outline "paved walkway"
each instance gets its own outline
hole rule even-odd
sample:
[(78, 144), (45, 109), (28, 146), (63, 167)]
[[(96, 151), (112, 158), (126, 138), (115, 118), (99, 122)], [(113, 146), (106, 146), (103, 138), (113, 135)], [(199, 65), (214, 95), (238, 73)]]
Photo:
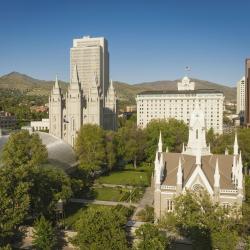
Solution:
[(119, 187), (121, 188), (134, 189), (138, 187), (134, 186), (125, 185), (115, 184), (104, 184), (96, 183), (95, 182), (94, 187), (109, 187), (114, 188)]
[(144, 195), (139, 204), (136, 208), (134, 213), (132, 217), (132, 221), (136, 221), (137, 220), (137, 216), (138, 212), (145, 208), (147, 206), (145, 205), (152, 206), (153, 206), (153, 191), (151, 187), (147, 187), (145, 191)]
[(120, 202), (110, 201), (94, 200), (82, 199), (72, 198), (71, 197), (70, 202), (76, 203), (89, 204), (106, 205), (112, 206), (121, 205), (128, 207), (132, 206), (136, 207), (139, 205), (136, 203)]

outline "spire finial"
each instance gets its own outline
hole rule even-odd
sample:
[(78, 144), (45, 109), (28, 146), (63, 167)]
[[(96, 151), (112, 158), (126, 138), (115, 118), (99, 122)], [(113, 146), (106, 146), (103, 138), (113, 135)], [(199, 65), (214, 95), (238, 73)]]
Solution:
[(219, 187), (220, 185), (220, 176), (219, 169), (218, 158), (217, 156), (216, 163), (216, 164), (214, 176), (214, 185), (215, 187)]
[(239, 148), (238, 147), (237, 133), (237, 130), (235, 133), (234, 147), (234, 155), (238, 155)]
[(78, 74), (77, 66), (75, 63), (73, 70), (73, 72), (71, 82), (74, 83), (79, 83), (79, 79)]
[(177, 174), (177, 185), (182, 185), (182, 176), (183, 178), (182, 170), (181, 161), (181, 157), (179, 157), (179, 160)]
[(161, 130), (160, 132), (158, 146), (158, 152), (162, 152), (162, 139)]

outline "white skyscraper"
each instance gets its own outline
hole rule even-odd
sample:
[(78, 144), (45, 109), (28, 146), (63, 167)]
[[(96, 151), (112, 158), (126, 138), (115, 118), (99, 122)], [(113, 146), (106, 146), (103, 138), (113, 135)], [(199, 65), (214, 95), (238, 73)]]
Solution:
[(237, 87), (237, 114), (243, 113), (241, 114), (243, 114), (245, 110), (245, 76), (243, 76), (239, 82), (238, 80)]

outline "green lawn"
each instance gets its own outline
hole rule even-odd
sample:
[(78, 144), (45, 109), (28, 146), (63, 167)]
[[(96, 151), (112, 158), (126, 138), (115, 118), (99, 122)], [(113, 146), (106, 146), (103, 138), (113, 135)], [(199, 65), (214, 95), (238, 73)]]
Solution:
[(147, 186), (149, 185), (148, 176), (147, 172), (143, 172), (131, 171), (126, 170), (124, 171), (111, 172), (110, 175), (106, 176), (102, 176), (96, 180), (98, 181), (97, 182), (101, 184), (111, 184), (122, 185), (141, 186)]
[(93, 190), (95, 197), (95, 199), (99, 200), (110, 201), (120, 201), (121, 198), (124, 192), (127, 192), (123, 189), (116, 188), (102, 187), (94, 188)]

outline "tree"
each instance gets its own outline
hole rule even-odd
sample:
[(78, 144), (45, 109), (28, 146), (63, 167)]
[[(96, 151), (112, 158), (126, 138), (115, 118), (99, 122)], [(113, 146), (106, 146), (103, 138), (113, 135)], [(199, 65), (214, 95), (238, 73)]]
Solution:
[(169, 243), (168, 242), (167, 237), (162, 234), (161, 234), (159, 230), (155, 225), (147, 223), (148, 224), (144, 224), (138, 228), (135, 232), (137, 237), (139, 240), (137, 247), (138, 250), (163, 250), (167, 249)]
[(105, 144), (106, 158), (107, 166), (109, 170), (113, 169), (114, 165), (115, 166), (117, 159), (116, 145), (114, 137), (115, 137), (115, 133), (112, 131), (107, 131), (105, 137)]
[(11, 134), (7, 142), (4, 147), (2, 155), (2, 161), (4, 165), (13, 167), (17, 168), (18, 167), (25, 166), (32, 167), (44, 163), (47, 159), (48, 155), (47, 150), (45, 145), (43, 145), (41, 140), (38, 134), (31, 134), (31, 136), (27, 130), (21, 130), (23, 131), (16, 132)]
[(104, 133), (103, 129), (96, 125), (89, 124), (85, 124), (87, 125), (82, 126), (78, 133), (78, 134), (75, 147), (75, 151), (78, 158), (80, 167), (89, 173), (92, 174), (101, 169), (105, 161), (105, 152)]
[(43, 166), (41, 167), (36, 167), (30, 174), (30, 180), (32, 184), (30, 188), (29, 192), (31, 199), (30, 206), (30, 210), (33, 215), (43, 215), (50, 218), (54, 217), (56, 205), (59, 199), (66, 200), (72, 195), (71, 185), (71, 181), (68, 175), (62, 170), (54, 167), (48, 166)]
[[(194, 249), (220, 249), (224, 250), (231, 249), (235, 249), (238, 240), (237, 231), (237, 226), (240, 222), (237, 209), (233, 208), (226, 210), (218, 204), (213, 203), (208, 193), (202, 190), (198, 192), (192, 192), (188, 190), (185, 194), (178, 195), (175, 199), (175, 209), (174, 213), (167, 213), (165, 218), (162, 221), (162, 226), (169, 230), (173, 225), (174, 222), (176, 231), (192, 240)], [(170, 226), (166, 225), (169, 220), (172, 224)]]
[(147, 142), (146, 146), (145, 151), (147, 157), (147, 161), (152, 162), (154, 161), (156, 149), (158, 144), (159, 136), (160, 130), (162, 134), (163, 148), (164, 151), (167, 146), (170, 151), (173, 150), (176, 152), (181, 152), (182, 148), (182, 143), (186, 143), (188, 138), (188, 127), (183, 121), (179, 121), (174, 119), (173, 119), (166, 120), (152, 120), (147, 126), (145, 130), (145, 131), (147, 138)]
[(118, 154), (120, 158), (128, 162), (133, 162), (135, 168), (136, 166), (137, 168), (137, 163), (141, 162), (145, 157), (146, 137), (144, 131), (136, 126), (136, 124), (132, 121), (127, 121), (124, 127), (120, 128), (117, 133), (116, 138), (118, 150)]
[(36, 219), (34, 227), (33, 244), (37, 250), (50, 250), (55, 249), (55, 248), (57, 244), (57, 239), (55, 231), (50, 222), (46, 220), (42, 215), (37, 221)]
[(77, 234), (73, 240), (73, 244), (77, 246), (81, 250), (95, 249), (96, 250), (109, 249), (113, 250), (128, 249), (127, 245), (126, 236), (124, 228), (126, 222), (126, 218), (120, 213), (117, 210), (108, 208), (89, 208), (86, 212), (82, 213), (80, 218), (76, 225)]
[(7, 243), (9, 238), (15, 235), (15, 231), (17, 231), (19, 225), (23, 222), (28, 211), (29, 205), (29, 196), (28, 194), (29, 184), (25, 182), (20, 182), (13, 171), (8, 167), (0, 167), (0, 184), (1, 182), (0, 189), (0, 245)]

